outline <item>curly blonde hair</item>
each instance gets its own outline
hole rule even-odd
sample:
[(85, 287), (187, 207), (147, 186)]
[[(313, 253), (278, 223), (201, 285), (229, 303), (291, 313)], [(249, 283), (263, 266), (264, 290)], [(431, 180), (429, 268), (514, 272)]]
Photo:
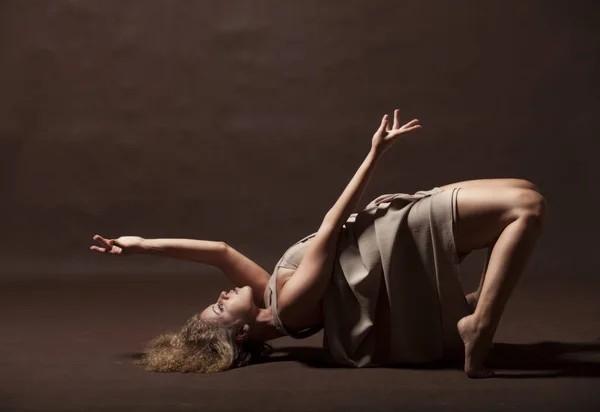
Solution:
[(260, 341), (245, 340), (241, 342), (236, 338), (237, 327), (201, 320), (199, 313), (188, 319), (179, 333), (167, 332), (156, 337), (147, 343), (142, 359), (136, 361), (137, 364), (144, 365), (146, 370), (156, 372), (195, 372), (206, 373), (219, 372), (249, 364), (272, 352), (271, 346)]

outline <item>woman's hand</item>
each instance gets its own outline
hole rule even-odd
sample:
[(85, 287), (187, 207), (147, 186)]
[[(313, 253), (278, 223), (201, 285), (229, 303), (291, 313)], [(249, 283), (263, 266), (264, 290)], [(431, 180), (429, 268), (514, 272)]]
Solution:
[(418, 119), (414, 119), (400, 127), (399, 118), (399, 111), (397, 108), (394, 112), (394, 118), (393, 127), (390, 129), (389, 121), (387, 113), (383, 118), (379, 128), (374, 135), (372, 141), (372, 149), (378, 153), (382, 153), (390, 147), (392, 143), (396, 141), (399, 136), (421, 128), (421, 126)]
[(90, 249), (101, 253), (113, 255), (119, 255), (135, 253), (141, 251), (141, 244), (144, 239), (142, 237), (134, 236), (123, 236), (116, 239), (106, 239), (99, 235), (96, 235), (92, 238), (104, 247), (95, 246), (90, 246)]

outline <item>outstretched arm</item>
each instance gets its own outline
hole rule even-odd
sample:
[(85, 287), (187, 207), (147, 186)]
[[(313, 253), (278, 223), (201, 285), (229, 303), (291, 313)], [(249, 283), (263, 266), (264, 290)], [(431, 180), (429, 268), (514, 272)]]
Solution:
[(280, 315), (284, 316), (288, 326), (293, 327), (302, 323), (303, 315), (303, 309), (311, 308), (318, 304), (329, 282), (336, 252), (336, 246), (341, 228), (358, 203), (369, 181), (378, 160), (397, 137), (421, 127), (416, 119), (401, 127), (398, 120), (398, 110), (394, 114), (394, 126), (390, 129), (387, 115), (383, 117), (380, 127), (373, 136), (371, 149), (355, 174), (335, 204), (326, 214), (318, 230), (294, 275), (289, 280), (281, 290), (279, 299)]
[(137, 236), (122, 236), (116, 239), (105, 238), (99, 235), (93, 237), (102, 247), (95, 245), (89, 248), (98, 252), (113, 255), (147, 254), (193, 261), (210, 265), (217, 266), (222, 262), (227, 246), (224, 242), (192, 239), (167, 238), (147, 239)]
[(218, 267), (235, 286), (239, 287), (250, 286), (253, 292), (253, 299), (258, 306), (263, 306), (263, 295), (270, 276), (263, 268), (228, 244), (220, 241), (210, 241), (190, 239), (148, 239), (143, 242), (143, 253), (155, 254), (204, 263)]
[(116, 239), (106, 239), (99, 235), (93, 237), (101, 246), (91, 245), (90, 249), (99, 252), (112, 255), (147, 254), (191, 261), (211, 265), (219, 268), (236, 287), (250, 286), (253, 291), (253, 298), (258, 307), (263, 305), (263, 295), (270, 276), (263, 268), (225, 242), (190, 239), (167, 238), (147, 239), (136, 236), (123, 236)]
[(222, 262), (227, 246), (225, 242), (194, 239), (176, 238), (158, 238), (154, 239), (143, 239), (139, 253), (192, 261), (219, 267)]

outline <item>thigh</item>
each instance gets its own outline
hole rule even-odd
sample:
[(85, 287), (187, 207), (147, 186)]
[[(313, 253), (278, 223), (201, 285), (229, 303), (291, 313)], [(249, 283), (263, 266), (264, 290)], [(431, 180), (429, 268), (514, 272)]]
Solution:
[(506, 226), (519, 217), (519, 212), (515, 205), (519, 204), (521, 196), (527, 189), (494, 185), (467, 185), (460, 188), (456, 194), (456, 217), (454, 234), (457, 253), (467, 253), (473, 250), (487, 247), (495, 242)]
[(480, 186), (500, 188), (507, 187), (524, 188), (539, 191), (536, 185), (527, 180), (518, 178), (493, 178), (489, 179), (477, 179), (452, 183), (439, 187), (444, 190), (451, 189), (458, 187), (462, 188), (471, 187), (476, 187)]

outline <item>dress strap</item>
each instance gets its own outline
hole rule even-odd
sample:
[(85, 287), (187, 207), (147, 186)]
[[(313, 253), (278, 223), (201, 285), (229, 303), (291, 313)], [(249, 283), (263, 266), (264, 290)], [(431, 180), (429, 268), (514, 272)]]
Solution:
[(277, 277), (277, 270), (286, 260), (286, 258), (291, 249), (304, 242), (314, 237), (317, 233), (315, 232), (301, 239), (288, 248), (284, 254), (277, 263), (273, 273), (267, 285), (264, 300), (267, 304), (271, 306), (271, 311), (276, 329), (285, 335), (298, 339), (302, 339), (310, 336), (320, 331), (323, 328), (320, 326), (310, 327), (297, 332), (287, 330), (281, 321), (278, 314)]

